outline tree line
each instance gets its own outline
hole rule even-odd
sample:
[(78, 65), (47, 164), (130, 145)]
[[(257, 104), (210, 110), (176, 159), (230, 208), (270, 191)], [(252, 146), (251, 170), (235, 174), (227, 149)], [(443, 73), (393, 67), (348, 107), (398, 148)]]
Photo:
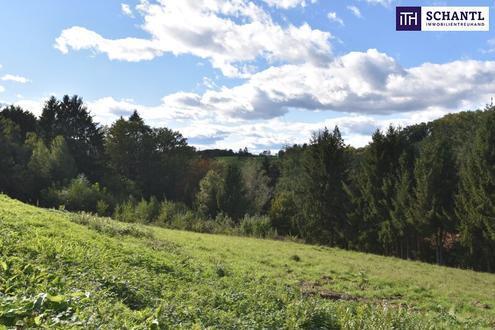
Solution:
[(97, 124), (79, 96), (65, 96), (59, 100), (53, 97), (46, 102), (39, 118), (19, 107), (9, 106), (0, 111), (0, 192), (36, 205), (91, 212), (129, 222), (141, 222), (182, 229), (270, 237), (290, 237), (313, 243), (452, 266), (493, 272), (495, 268), (495, 108), (451, 114), (432, 122), (375, 132), (370, 143), (365, 148), (354, 148), (345, 144), (338, 128), (317, 130), (307, 144), (287, 146), (274, 157), (267, 153), (255, 157), (245, 149), (235, 153), (230, 150), (197, 151), (180, 133), (167, 128), (154, 128), (146, 124), (136, 111), (127, 118), (121, 117), (108, 127)]

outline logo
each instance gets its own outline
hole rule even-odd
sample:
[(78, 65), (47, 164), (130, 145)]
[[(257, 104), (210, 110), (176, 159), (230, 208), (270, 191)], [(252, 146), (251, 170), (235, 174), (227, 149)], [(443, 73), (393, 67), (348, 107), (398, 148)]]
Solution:
[(421, 7), (396, 7), (396, 31), (421, 31), (422, 13)]
[(399, 31), (489, 31), (489, 7), (421, 7), (396, 7), (396, 30)]

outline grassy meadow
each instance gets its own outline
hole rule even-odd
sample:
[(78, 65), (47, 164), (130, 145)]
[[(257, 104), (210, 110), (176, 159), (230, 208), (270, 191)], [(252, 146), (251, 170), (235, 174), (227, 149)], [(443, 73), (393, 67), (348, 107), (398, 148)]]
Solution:
[(418, 329), (495, 328), (495, 275), (436, 266), (422, 263), (297, 243), (176, 231), (134, 224), (120, 223), (110, 219), (37, 208), (0, 195), (0, 328), (77, 328), (232, 329), (236, 328), (339, 329)]

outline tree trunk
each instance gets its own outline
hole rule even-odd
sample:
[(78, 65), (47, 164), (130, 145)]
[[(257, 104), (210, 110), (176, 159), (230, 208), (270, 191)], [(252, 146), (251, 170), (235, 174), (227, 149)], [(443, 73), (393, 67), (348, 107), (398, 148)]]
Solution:
[(442, 265), (443, 263), (443, 232), (442, 228), (440, 228), (437, 230), (436, 245), (436, 262), (438, 265)]

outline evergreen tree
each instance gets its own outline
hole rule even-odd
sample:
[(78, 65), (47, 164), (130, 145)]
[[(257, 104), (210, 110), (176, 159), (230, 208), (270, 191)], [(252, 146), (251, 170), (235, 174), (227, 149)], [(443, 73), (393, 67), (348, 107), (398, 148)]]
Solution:
[(225, 213), (234, 220), (238, 220), (244, 216), (247, 210), (247, 203), (245, 197), (245, 190), (241, 172), (238, 165), (234, 163), (230, 163), (226, 166), (222, 188), (220, 193), (219, 204), (220, 210)]
[(103, 133), (100, 127), (94, 122), (92, 117), (84, 105), (83, 100), (76, 95), (70, 97), (66, 94), (60, 102), (55, 97), (51, 97), (45, 104), (40, 119), (40, 127), (46, 144), (49, 145), (56, 136), (63, 136), (71, 153), (75, 160), (78, 173), (85, 173), (90, 179), (101, 179), (103, 168), (102, 164), (103, 148)]
[(396, 232), (396, 227), (391, 212), (394, 208), (395, 199), (397, 194), (396, 190), (401, 176), (400, 159), (405, 149), (405, 141), (401, 131), (391, 126), (385, 135), (378, 130), (372, 135), (372, 141), (366, 149), (358, 166), (358, 170), (353, 172), (353, 184), (347, 190), (354, 206), (349, 214), (351, 222), (359, 233), (354, 244), (356, 248), (371, 252), (384, 252), (389, 255), (397, 252), (397, 241), (400, 235)]
[(45, 103), (45, 104), (42, 110), (42, 113), (39, 120), (39, 126), (41, 130), (41, 134), (45, 141), (45, 143), (49, 143), (57, 134), (58, 129), (57, 128), (57, 115), (60, 111), (60, 104), (58, 100), (53, 96)]
[[(171, 130), (167, 128), (154, 128), (152, 132), (153, 147), (152, 168), (144, 179), (151, 195), (159, 196), (163, 196), (170, 200), (180, 200), (185, 201), (189, 198), (188, 194), (191, 189), (189, 185), (190, 167), (194, 166), (193, 161), (195, 157), (194, 148), (188, 145), (187, 140), (179, 132)], [(195, 183), (198, 184), (199, 178)]]
[(346, 211), (347, 197), (344, 190), (344, 184), (347, 179), (347, 166), (346, 147), (337, 126), (332, 133), (325, 129), (314, 134), (306, 153), (304, 164), (304, 179), (302, 193), (298, 197), (301, 201), (301, 209), (305, 220), (303, 237), (309, 240), (332, 245), (345, 245), (344, 237), (347, 226), (346, 219)]
[(414, 199), (412, 207), (412, 212), (418, 227), (424, 229), (423, 233), (424, 237), (430, 238), (435, 248), (435, 259), (437, 264), (444, 264), (444, 247), (447, 234), (453, 232), (455, 227), (454, 201), (458, 183), (456, 163), (452, 148), (448, 141), (444, 139), (436, 139), (424, 144), (421, 156), (417, 159), (415, 169), (415, 176), (416, 184), (414, 192)]
[(0, 192), (8, 194), (13, 197), (28, 200), (33, 199), (33, 192), (30, 173), (27, 168), (27, 164), (29, 160), (29, 149), (23, 143), (22, 132), (17, 124), (7, 118), (0, 116)]
[(415, 236), (416, 231), (411, 214), (411, 208), (413, 188), (413, 176), (411, 173), (407, 159), (406, 153), (404, 153), (400, 160), (399, 178), (396, 182), (395, 195), (391, 205), (390, 216), (390, 223), (393, 228), (394, 236), (397, 246), (397, 250), (395, 255), (405, 259), (408, 259), (412, 257), (411, 237)]
[(106, 137), (105, 146), (109, 167), (120, 177), (137, 183), (141, 191), (147, 191), (147, 187), (143, 179), (144, 177), (154, 174), (151, 170), (153, 165), (152, 162), (155, 152), (153, 142), (152, 129), (144, 123), (136, 111), (128, 120), (121, 118), (116, 121), (109, 129)]
[(460, 220), (461, 241), (464, 246), (468, 248), (471, 266), (488, 271), (493, 271), (495, 266), (495, 170), (495, 109), (490, 109), (486, 114), (484, 122), (480, 124), (473, 143), (465, 149), (465, 158), (462, 164), (460, 174), (460, 189), (457, 198), (456, 213)]
[(23, 109), (17, 106), (12, 105), (3, 109), (0, 113), (0, 117), (11, 120), (18, 127), (20, 136), (19, 136), (23, 141), (29, 132), (38, 132), (38, 123), (36, 118), (31, 112), (23, 110)]

